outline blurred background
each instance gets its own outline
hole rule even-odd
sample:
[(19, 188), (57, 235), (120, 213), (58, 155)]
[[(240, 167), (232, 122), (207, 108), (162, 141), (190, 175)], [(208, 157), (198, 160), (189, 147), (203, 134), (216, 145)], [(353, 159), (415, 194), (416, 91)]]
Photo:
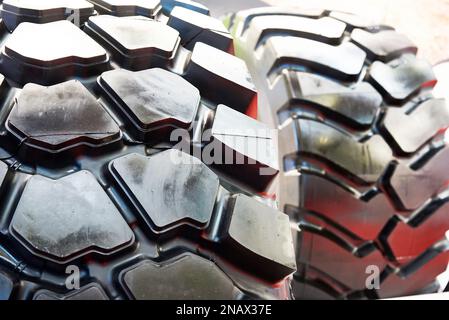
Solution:
[(449, 59), (449, 0), (201, 0), (197, 1), (207, 5), (211, 10), (211, 14), (215, 16), (220, 16), (228, 12), (267, 5), (282, 6), (294, 6), (298, 7), (331, 9), (355, 13), (375, 22), (390, 25), (394, 27), (400, 32), (405, 34), (419, 47), (418, 56), (428, 59), (433, 64)]

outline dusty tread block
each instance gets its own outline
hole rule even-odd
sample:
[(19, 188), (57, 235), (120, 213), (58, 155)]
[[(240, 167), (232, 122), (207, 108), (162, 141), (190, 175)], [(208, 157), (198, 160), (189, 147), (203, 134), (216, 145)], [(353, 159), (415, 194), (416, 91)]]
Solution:
[(119, 17), (102, 15), (98, 16), (90, 17), (85, 29), (87, 33), (102, 43), (107, 50), (111, 52), (117, 62), (121, 67), (132, 70), (140, 70), (158, 66), (162, 67), (167, 66), (174, 57), (178, 48), (180, 42), (179, 33), (175, 30), (160, 22), (145, 18), (139, 17)]
[(382, 129), (389, 139), (390, 138), (400, 153), (411, 154), (418, 150), (424, 144), (437, 134), (442, 129), (449, 127), (449, 110), (444, 99), (431, 99), (423, 102), (413, 110), (410, 114), (406, 114), (401, 108), (389, 108), (383, 122)]
[(182, 45), (187, 49), (192, 50), (197, 42), (201, 42), (224, 51), (229, 51), (232, 46), (232, 37), (221, 21), (217, 19), (204, 14), (181, 7), (176, 7), (172, 10), (167, 25), (179, 31), (182, 41)]
[(196, 43), (186, 73), (185, 78), (199, 89), (203, 97), (210, 99), (216, 104), (224, 104), (243, 113), (247, 112), (250, 105), (257, 96), (256, 90), (251, 81), (250, 75), (245, 63), (240, 59), (208, 45), (201, 43)]
[(386, 30), (373, 33), (360, 29), (355, 29), (351, 34), (352, 41), (366, 51), (368, 59), (373, 60), (380, 60), (384, 62), (387, 62), (400, 56), (401, 54), (408, 53), (417, 54), (417, 48), (408, 37), (393, 30)]
[(352, 174), (354, 179), (359, 182), (373, 183), (378, 179), (392, 159), (392, 151), (380, 135), (375, 135), (368, 140), (362, 143), (357, 141), (351, 136), (320, 122), (298, 119), (301, 140), (301, 144), (298, 150), (299, 154), (310, 155), (344, 170), (344, 171)]
[(134, 235), (120, 213), (107, 196), (93, 175), (87, 171), (81, 171), (55, 180), (38, 175), (32, 176), (27, 183), (16, 208), (9, 229), (16, 239), (36, 255), (60, 263), (68, 262), (84, 254), (93, 252), (103, 255), (112, 254), (134, 243)]
[(447, 160), (449, 157), (449, 148), (444, 146), (444, 149), (439, 151), (433, 158), (422, 167), (417, 170), (413, 170), (402, 163), (397, 165), (387, 184), (392, 188), (391, 191), (399, 202), (398, 209), (415, 210), (429, 199), (436, 195), (436, 194), (449, 180), (449, 173), (447, 169)]
[(33, 300), (109, 300), (109, 298), (100, 285), (96, 283), (91, 283), (76, 290), (65, 294), (60, 294), (44, 289), (37, 291), (33, 297)]
[(353, 81), (357, 80), (362, 70), (366, 56), (365, 52), (354, 44), (349, 42), (345, 42), (337, 46), (333, 46), (328, 44), (308, 39), (289, 36), (273, 36), (267, 40), (265, 48), (261, 58), (261, 64), (268, 67), (267, 74), (275, 71), (286, 63), (286, 68), (291, 64), (303, 66), (308, 68), (312, 71), (316, 71), (342, 80)]
[(130, 154), (114, 160), (110, 163), (110, 170), (127, 194), (130, 199), (141, 213), (142, 217), (155, 232), (160, 232), (185, 224), (201, 229), (207, 227), (212, 213), (219, 186), (219, 179), (210, 169), (199, 160), (180, 151), (171, 149), (149, 157), (136, 154)]
[(13, 281), (12, 280), (9, 276), (2, 272), (0, 272), (0, 300), (7, 300), (9, 299), (13, 289), (14, 285)]
[(104, 49), (77, 27), (68, 21), (58, 21), (44, 24), (21, 23), (8, 39), (1, 53), (2, 62), (0, 66), (3, 74), (12, 80), (19, 83), (26, 83), (31, 82), (48, 85), (64, 81), (71, 77), (78, 76), (84, 77), (102, 72), (107, 68), (109, 59)]
[(200, 101), (199, 91), (193, 86), (181, 77), (165, 70), (155, 68), (137, 72), (133, 72), (122, 69), (110, 71), (103, 73), (98, 80), (104, 93), (114, 101), (115, 106), (121, 109), (130, 120), (140, 139), (150, 139), (158, 136), (163, 133), (170, 133), (173, 129), (178, 128), (189, 129), (193, 123)]
[(436, 81), (431, 65), (427, 61), (418, 59), (413, 56), (409, 56), (398, 62), (394, 60), (389, 64), (385, 64), (379, 61), (375, 61), (371, 66), (369, 70), (369, 80), (382, 94), (387, 102), (397, 104), (401, 104), (419, 90), (423, 86), (433, 85)]
[(83, 0), (67, 1), (69, 0), (42, 0), (38, 1), (32, 0), (4, 0), (0, 10), (3, 22), (9, 31), (13, 31), (21, 22), (46, 23), (61, 20), (69, 19), (72, 14), (74, 18), (70, 20), (83, 26), (88, 17), (94, 14), (94, 7), (90, 2)]
[(213, 261), (207, 260), (191, 253), (186, 253), (181, 256), (159, 263), (148, 260), (144, 260), (122, 271), (119, 276), (122, 285), (126, 290), (129, 296), (138, 300), (201, 300), (205, 299), (220, 300), (238, 299), (239, 290), (235, 288), (232, 281), (217, 267)]
[(207, 15), (209, 15), (209, 9), (205, 6), (198, 2), (193, 1), (189, 0), (161, 0), (164, 12), (165, 13), (169, 15), (174, 8), (177, 7), (181, 7), (194, 11)]
[(211, 131), (212, 142), (215, 149), (221, 150), (221, 157), (212, 164), (222, 169), (231, 175), (259, 190), (264, 190), (277, 174), (279, 170), (277, 155), (277, 137), (275, 131), (271, 129), (266, 125), (258, 121), (240, 113), (224, 105), (219, 105), (216, 110), (215, 116)]
[(94, 4), (96, 10), (103, 14), (108, 14), (116, 16), (132, 16), (139, 15), (148, 17), (153, 18), (159, 13), (162, 8), (159, 0), (144, 0), (146, 1), (138, 0), (88, 0)]
[(291, 71), (290, 74), (289, 89), (291, 93), (290, 101), (283, 103), (284, 108), (289, 108), (294, 114), (296, 104), (310, 104), (325, 114), (342, 121), (346, 124), (358, 128), (372, 125), (379, 111), (382, 101), (381, 95), (367, 82), (361, 82), (351, 86), (345, 86), (339, 83), (320, 76), (307, 73)]
[(14, 134), (21, 140), (26, 140), (24, 144), (50, 152), (58, 152), (81, 145), (86, 145), (92, 147), (98, 147), (118, 141), (121, 137), (120, 128), (92, 94), (78, 81), (72, 80), (63, 83), (48, 87), (32, 84), (26, 84), (16, 101), (7, 121), (7, 129)]
[(290, 224), (288, 216), (254, 199), (242, 194), (238, 194), (234, 198), (231, 216), (228, 229), (225, 235), (225, 240), (232, 249), (232, 256), (239, 259), (245, 259), (245, 264), (249, 267), (254, 269), (261, 274), (272, 279), (280, 279), (292, 273), (296, 270), (296, 264), (292, 238), (290, 228)]
[[(324, 17), (317, 19), (313, 19), (297, 16), (281, 16), (273, 15), (271, 16), (263, 16), (254, 18), (251, 23), (251, 28), (247, 37), (258, 43), (253, 45), (255, 45), (256, 48), (264, 43), (270, 36), (278, 34), (302, 37), (335, 45), (340, 43), (340, 41), (343, 37), (346, 25), (344, 23), (328, 17)], [(249, 44), (247, 45), (252, 46), (253, 44)]]

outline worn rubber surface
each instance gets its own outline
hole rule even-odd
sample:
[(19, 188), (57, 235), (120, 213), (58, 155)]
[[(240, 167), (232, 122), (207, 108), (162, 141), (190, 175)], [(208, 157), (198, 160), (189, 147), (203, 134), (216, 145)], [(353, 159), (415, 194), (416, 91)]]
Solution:
[[(416, 57), (417, 48), (408, 38), (388, 26), (378, 25), (350, 14), (339, 12), (277, 8), (261, 8), (241, 12), (227, 17), (226, 22), (235, 38), (235, 53), (247, 62), (259, 92), (259, 118), (280, 130), (280, 159), (281, 169), (279, 199), (281, 209), (286, 211), (302, 231), (297, 235), (296, 244), (298, 269), (293, 286), (295, 298), (382, 298), (435, 290), (434, 281), (436, 276), (444, 271), (448, 263), (448, 241), (444, 235), (449, 226), (449, 169), (449, 148), (443, 140), (444, 131), (449, 126), (449, 109), (444, 100), (432, 97), (432, 88), (436, 82), (431, 66), (425, 61)], [(381, 272), (380, 287), (368, 290), (366, 286), (367, 277), (372, 274), (373, 266)]]
[[(297, 269), (288, 216), (275, 208), (271, 200), (261, 196), (278, 173), (276, 153), (268, 145), (262, 157), (241, 145), (275, 139), (265, 125), (246, 115), (252, 112), (256, 94), (244, 63), (226, 52), (232, 48), (232, 40), (222, 23), (209, 17), (204, 6), (187, 1), (147, 1), (142, 8), (141, 1), (104, 0), (100, 1), (43, 1), (5, 0), (1, 9), (0, 94), (0, 299), (26, 299), (49, 300), (86, 299), (242, 299), (250, 298), (287, 299), (291, 297), (290, 288), (291, 274)], [(206, 164), (193, 155), (207, 147), (209, 142), (203, 135), (208, 130), (215, 146), (250, 161), (239, 164)], [(67, 267), (80, 269), (80, 288), (66, 288)], [(187, 134), (187, 149), (179, 150), (178, 140), (169, 139), (178, 129)], [(67, 8), (81, 10), (80, 26), (67, 20)], [(261, 130), (262, 136), (239, 134), (239, 139), (231, 139), (243, 129)], [(269, 170), (272, 174), (259, 179), (259, 169)]]

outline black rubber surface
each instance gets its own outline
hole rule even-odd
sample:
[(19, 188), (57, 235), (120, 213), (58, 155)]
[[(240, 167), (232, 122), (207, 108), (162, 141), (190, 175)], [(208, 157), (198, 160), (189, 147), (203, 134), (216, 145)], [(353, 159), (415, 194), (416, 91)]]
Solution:
[[(280, 159), (281, 168), (279, 197), (280, 207), (286, 211), (301, 230), (296, 240), (298, 271), (295, 275), (294, 294), (296, 298), (382, 298), (435, 290), (434, 281), (436, 276), (445, 270), (448, 262), (448, 241), (444, 234), (449, 227), (448, 180), (449, 148), (444, 141), (444, 131), (449, 125), (449, 109), (445, 101), (431, 96), (436, 80), (429, 63), (416, 57), (417, 48), (408, 38), (388, 26), (376, 25), (351, 14), (321, 10), (305, 10), (268, 7), (243, 11), (227, 17), (226, 22), (235, 38), (235, 52), (247, 62), (259, 91), (259, 118), (280, 130)], [(381, 271), (380, 287), (373, 290), (366, 288), (366, 280), (373, 265)]]
[[(247, 144), (273, 140), (268, 127), (247, 115), (256, 96), (245, 63), (225, 52), (232, 49), (231, 37), (221, 22), (205, 15), (207, 8), (188, 1), (147, 1), (145, 6), (124, 1), (75, 1), (77, 8), (64, 8), (65, 2), (4, 0), (2, 10), (0, 82), (0, 299), (66, 300), (71, 299), (287, 299), (291, 297), (290, 288), (291, 274), (297, 269), (288, 216), (276, 209), (272, 201), (262, 196), (278, 172), (276, 154), (269, 150), (261, 157), (232, 140), (224, 139), (230, 130), (259, 129), (263, 134), (239, 137)], [(205, 163), (200, 160), (201, 152), (211, 143), (252, 161), (241, 164)], [(80, 288), (66, 287), (66, 267), (79, 267)], [(81, 9), (81, 24), (65, 20), (72, 9)], [(170, 134), (185, 134), (181, 149), (179, 139), (171, 139)], [(272, 170), (260, 180), (260, 169)], [(229, 61), (231, 69), (223, 68), (223, 61)], [(190, 9), (173, 8), (173, 2)], [(209, 130), (209, 141), (204, 135)]]

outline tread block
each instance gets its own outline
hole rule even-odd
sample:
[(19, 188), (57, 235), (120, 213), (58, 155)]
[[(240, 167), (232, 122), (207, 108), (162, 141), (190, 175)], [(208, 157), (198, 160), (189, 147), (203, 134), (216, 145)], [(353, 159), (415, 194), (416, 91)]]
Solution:
[(174, 29), (160, 22), (141, 17), (119, 17), (103, 15), (99, 16), (90, 17), (86, 27), (86, 32), (103, 44), (106, 49), (111, 52), (114, 58), (121, 67), (132, 70), (140, 70), (158, 66), (162, 67), (167, 66), (174, 57), (178, 48), (180, 42), (179, 33)]
[(0, 162), (0, 189), (5, 180), (8, 170), (8, 165), (6, 163), (2, 162)]
[(91, 3), (85, 0), (66, 1), (56, 0), (42, 0), (38, 1), (32, 0), (4, 0), (0, 10), (3, 22), (7, 28), (11, 33), (21, 22), (46, 23), (61, 20), (67, 20), (75, 11), (74, 19), (71, 19), (79, 26), (83, 25), (91, 15), (95, 14), (94, 7)]
[(10, 298), (14, 285), (14, 284), (11, 278), (4, 273), (2, 272), (0, 272), (0, 300), (7, 300)]
[(120, 128), (96, 99), (79, 81), (73, 80), (48, 87), (32, 84), (26, 84), (20, 95), (17, 99), (7, 121), (7, 130), (16, 135), (28, 145), (50, 152), (59, 152), (76, 146), (83, 145), (98, 147), (118, 141), (121, 137)]
[[(318, 19), (314, 19), (298, 16), (291, 16), (274, 15), (270, 16), (264, 16), (256, 17), (252, 20), (251, 25), (250, 34), (246, 37), (249, 39), (253, 39), (258, 42), (253, 46), (257, 47), (265, 42), (269, 36), (281, 33), (284, 35), (289, 35), (298, 37), (302, 37), (331, 44), (339, 44), (344, 35), (346, 25), (344, 23), (328, 17), (323, 17)], [(250, 46), (253, 47), (252, 43)]]
[(289, 36), (271, 36), (266, 43), (266, 49), (263, 53), (261, 59), (261, 64), (268, 67), (267, 74), (273, 72), (285, 64), (287, 68), (290, 65), (297, 65), (306, 67), (313, 71), (340, 79), (340, 80), (353, 81), (357, 80), (362, 70), (366, 56), (365, 52), (354, 44), (349, 42), (345, 42), (337, 46), (332, 45), (308, 39)]
[(161, 11), (162, 7), (159, 0), (144, 0), (146, 1), (138, 0), (88, 0), (94, 4), (96, 10), (102, 14), (107, 14), (117, 16), (134, 16), (139, 15), (148, 17), (153, 18)]
[(130, 154), (114, 160), (110, 163), (110, 169), (115, 178), (120, 184), (136, 207), (141, 211), (142, 216), (150, 228), (157, 232), (185, 224), (201, 229), (207, 227), (212, 214), (219, 186), (219, 179), (210, 169), (199, 160), (178, 150), (171, 149), (149, 157), (136, 154)]
[(290, 105), (291, 112), (294, 112), (296, 103), (305, 104), (311, 104), (319, 110), (326, 114), (329, 114), (351, 126), (358, 128), (363, 127), (367, 127), (372, 125), (379, 111), (382, 101), (381, 95), (367, 82), (361, 82), (353, 86), (348, 87), (320, 76), (301, 72), (291, 72), (289, 87), (292, 94), (291, 101), (283, 105)]
[(305, 231), (302, 236), (302, 242), (297, 257), (298, 263), (307, 266), (309, 265), (320, 270), (330, 276), (330, 277), (354, 290), (364, 290), (367, 276), (366, 270), (368, 266), (375, 265), (381, 270), (385, 267), (386, 263), (379, 251), (375, 250), (362, 258), (357, 257), (332, 241), (321, 235), (312, 233)]
[(47, 290), (43, 289), (36, 292), (32, 300), (109, 300), (109, 298), (100, 285), (96, 283), (91, 283), (76, 290), (65, 294), (60, 294)]
[(449, 147), (446, 146), (443, 150), (441, 150), (421, 168), (414, 170), (403, 164), (397, 165), (388, 183), (388, 185), (393, 193), (394, 198), (398, 200), (398, 209), (415, 210), (429, 199), (436, 195), (439, 190), (449, 181), (449, 172), (447, 169), (447, 160), (449, 157)]
[(333, 11), (329, 13), (329, 16), (345, 23), (348, 25), (348, 29), (349, 31), (355, 28), (367, 29), (371, 29), (372, 27), (376, 25), (376, 23), (375, 22), (358, 15), (346, 12), (337, 11)]
[(297, 123), (293, 121), (288, 121), (290, 122), (286, 122), (284, 126), (280, 127), (278, 131), (279, 153), (281, 155), (284, 157), (283, 162), (283, 171), (287, 172), (289, 171), (296, 170), (296, 166), (291, 166), (288, 156), (296, 153), (299, 147), (299, 139), (297, 127)]
[(236, 258), (245, 259), (245, 263), (248, 267), (252, 268), (261, 274), (272, 279), (281, 279), (296, 271), (296, 266), (294, 249), (289, 219), (287, 215), (254, 199), (242, 194), (239, 194), (234, 197), (234, 201), (229, 226), (225, 236), (225, 241), (233, 248), (232, 255)]
[(422, 266), (415, 272), (404, 278), (392, 273), (380, 284), (380, 288), (377, 293), (381, 299), (402, 296), (413, 295), (435, 282), (436, 277), (445, 271), (447, 267), (449, 258), (449, 252), (440, 254)]
[(224, 104), (243, 113), (246, 113), (254, 99), (257, 99), (257, 93), (253, 84), (247, 67), (243, 60), (210, 46), (202, 43), (197, 43), (194, 48), (185, 76), (187, 80), (197, 87), (200, 91), (203, 97), (211, 100), (215, 105)]
[(295, 206), (299, 203), (300, 197), (300, 192), (301, 188), (299, 178), (297, 175), (285, 174), (280, 175), (280, 183), (286, 186), (286, 191), (284, 191), (282, 195), (279, 195), (279, 209), (285, 210), (286, 206), (290, 206), (294, 205)]
[(115, 106), (121, 109), (131, 122), (132, 126), (136, 129), (139, 138), (146, 139), (157, 138), (164, 132), (168, 133), (175, 128), (189, 129), (194, 121), (195, 117), (201, 98), (197, 89), (181, 77), (165, 70), (156, 68), (137, 72), (133, 72), (122, 69), (114, 70), (103, 73), (98, 80), (104, 93), (113, 100)]
[[(212, 163), (225, 171), (229, 174), (259, 190), (264, 190), (278, 173), (279, 169), (277, 157), (277, 140), (276, 131), (264, 124), (223, 105), (219, 105), (216, 110), (215, 116), (211, 131), (213, 151), (221, 151), (220, 158)], [(211, 160), (215, 160), (216, 156), (214, 153)]]
[(182, 41), (182, 45), (187, 49), (192, 50), (197, 42), (201, 42), (216, 48), (227, 52), (231, 49), (233, 41), (232, 37), (224, 25), (222, 21), (204, 14), (181, 7), (176, 7), (172, 10), (167, 25), (179, 31)]
[[(446, 233), (449, 229), (449, 207), (447, 191), (446, 194), (441, 194), (434, 197), (421, 208), (412, 213), (406, 222), (401, 220), (397, 221), (390, 233), (386, 236), (386, 241), (398, 261), (405, 260), (410, 257), (415, 257), (419, 255), (435, 243), (444, 238)], [(404, 239), (410, 239), (410, 241), (404, 241)]]
[(290, 163), (288, 155), (296, 153), (298, 147), (297, 144), (299, 140), (297, 134), (296, 123), (292, 121), (288, 123), (278, 131), (278, 141), (279, 145), (277, 154), (282, 155), (280, 164), (281, 168), (279, 175), (279, 185), (285, 185), (283, 193), (276, 196), (279, 204), (279, 208), (284, 212), (287, 205), (296, 206), (300, 201), (300, 193), (299, 174), (294, 163)]
[(355, 235), (361, 239), (368, 240), (375, 240), (382, 229), (391, 217), (395, 214), (395, 210), (386, 197), (382, 194), (378, 194), (373, 198), (366, 202), (340, 187), (322, 177), (303, 173), (301, 179), (301, 183), (303, 190), (303, 206), (307, 211), (315, 212), (336, 223)]
[(373, 33), (360, 29), (355, 29), (351, 34), (352, 41), (362, 48), (367, 54), (368, 59), (373, 60), (379, 60), (386, 62), (396, 58), (405, 53), (409, 53), (416, 54), (418, 49), (411, 41), (411, 40), (404, 35), (392, 30), (386, 30)]
[(253, 8), (248, 10), (244, 10), (237, 13), (236, 20), (243, 21), (242, 28), (240, 31), (239, 36), (245, 32), (249, 27), (253, 19), (259, 17), (265, 17), (273, 15), (280, 16), (278, 15), (287, 16), (293, 16), (313, 18), (318, 18), (322, 16), (325, 12), (324, 10), (315, 8), (297, 8), (293, 7), (288, 10), (289, 11), (285, 10), (285, 7), (262, 7), (258, 8)]
[(58, 83), (75, 76), (81, 76), (85, 77), (98, 74), (106, 70), (109, 60), (105, 50), (97, 43), (69, 21), (57, 21), (43, 24), (21, 23), (7, 40), (1, 54), (2, 61), (0, 65), (3, 74), (13, 81), (22, 84), (32, 82), (47, 85)]
[(161, 263), (157, 263), (149, 260), (144, 260), (122, 271), (119, 276), (122, 285), (125, 289), (130, 297), (139, 300), (202, 300), (206, 299), (219, 300), (226, 300), (238, 298), (239, 290), (235, 288), (231, 279), (226, 276), (224, 272), (219, 269), (214, 262), (190, 253), (186, 253), (181, 256)]
[(209, 15), (209, 9), (205, 6), (200, 3), (194, 1), (188, 0), (161, 0), (161, 1), (163, 8), (164, 13), (168, 14), (168, 16), (175, 7), (181, 7), (194, 11), (207, 15)]
[[(8, 83), (4, 76), (1, 73), (0, 76), (0, 97), (4, 94), (5, 94), (6, 89), (8, 85)], [(1, 24), (1, 20), (0, 18), (0, 22)]]
[(382, 129), (383, 133), (391, 140), (400, 153), (411, 154), (418, 150), (424, 144), (434, 136), (442, 129), (449, 127), (449, 109), (444, 99), (431, 99), (423, 102), (414, 109), (410, 114), (406, 114), (401, 108), (389, 108), (383, 122)]
[(134, 235), (120, 213), (107, 196), (93, 175), (87, 171), (79, 171), (79, 172), (54, 180), (38, 175), (32, 176), (26, 185), (15, 211), (10, 227), (10, 231), (16, 239), (36, 255), (60, 263), (65, 263), (85, 254), (93, 252), (103, 255), (112, 254), (134, 243)]
[(402, 57), (401, 61), (394, 60), (388, 64), (379, 61), (375, 61), (371, 66), (369, 70), (369, 80), (382, 94), (388, 103), (396, 104), (400, 104), (417, 92), (421, 87), (434, 84), (436, 81), (431, 65), (427, 61), (418, 59), (413, 56)]
[(298, 119), (300, 133), (301, 143), (299, 150), (299, 155), (304, 154), (331, 164), (335, 167), (343, 169), (344, 171), (353, 175), (353, 179), (357, 182), (364, 183), (372, 183), (376, 182), (392, 159), (392, 154), (391, 150), (384, 140), (379, 135), (375, 135), (368, 140), (362, 143), (357, 141), (349, 135), (320, 122)]

